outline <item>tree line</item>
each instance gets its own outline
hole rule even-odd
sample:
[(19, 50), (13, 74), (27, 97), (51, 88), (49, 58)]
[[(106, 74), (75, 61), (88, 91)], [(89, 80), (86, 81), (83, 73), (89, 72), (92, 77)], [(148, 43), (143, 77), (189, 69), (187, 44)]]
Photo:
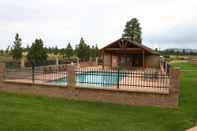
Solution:
[(95, 60), (96, 56), (97, 58), (99, 54), (99, 50), (97, 45), (89, 46), (85, 41), (83, 38), (81, 38), (79, 44), (76, 45), (74, 49), (71, 44), (69, 42), (65, 48), (58, 48), (57, 46), (53, 47), (45, 47), (42, 39), (35, 39), (31, 46), (23, 47), (22, 46), (22, 37), (21, 39), (18, 33), (17, 33), (13, 42), (13, 45), (8, 47), (9, 49), (4, 50), (6, 51), (0, 51), (0, 53), (7, 53), (11, 55), (15, 61), (20, 61), (23, 56), (23, 52), (24, 53), (28, 54), (25, 56), (29, 62), (33, 65), (37, 66), (45, 64), (49, 54), (57, 56), (63, 56), (64, 59), (71, 61), (73, 61), (73, 59), (79, 59), (80, 61), (84, 61)]
[(188, 55), (197, 55), (197, 51), (195, 51), (184, 49), (178, 49), (180, 50), (172, 49), (164, 49), (166, 50), (162, 50), (158, 51), (160, 54), (165, 56), (168, 55), (178, 55), (176, 56), (181, 55), (183, 56)]
[[(26, 52), (27, 54), (26, 58), (31, 64), (36, 66), (41, 65), (45, 63), (48, 57), (48, 54), (53, 54), (57, 56), (59, 55), (63, 56), (64, 59), (68, 59), (72, 61), (73, 57), (77, 58), (81, 61), (88, 61), (92, 59), (94, 59), (100, 55), (99, 52), (97, 45), (91, 46), (87, 44), (83, 38), (81, 38), (79, 44), (76, 45), (74, 49), (71, 44), (69, 42), (65, 48), (58, 48), (57, 46), (53, 47), (44, 47), (44, 43), (42, 39), (35, 39), (31, 46), (27, 46), (26, 48), (22, 48), (22, 40), (19, 35), (18, 32), (15, 37), (15, 39), (12, 46), (8, 46), (8, 48), (4, 51), (1, 50), (0, 53), (4, 53), (11, 54), (14, 60), (19, 61), (23, 56), (23, 52)], [(127, 21), (125, 25), (125, 29), (123, 31), (122, 38), (130, 40), (137, 43), (137, 44), (141, 44), (142, 42), (141, 34), (142, 34), (141, 28), (137, 18), (132, 18), (131, 20)]]
[[(100, 55), (97, 45), (91, 46), (87, 44), (83, 38), (80, 39), (79, 44), (75, 45), (75, 47), (71, 47), (73, 46), (69, 42), (65, 48), (58, 48), (57, 46), (51, 47), (44, 47), (44, 43), (42, 39), (35, 39), (31, 46), (28, 46), (24, 48), (22, 46), (22, 40), (19, 35), (18, 32), (15, 37), (15, 39), (12, 46), (8, 46), (6, 50), (0, 50), (0, 54), (11, 54), (14, 60), (19, 61), (23, 56), (24, 58), (23, 53), (26, 52), (27, 56), (26, 55), (27, 60), (32, 64), (30, 65), (41, 65), (46, 62), (47, 59), (49, 54), (53, 54), (57, 56), (63, 56), (63, 58), (72, 61), (77, 58), (81, 61), (88, 61), (93, 59), (93, 60)], [(132, 18), (131, 20), (127, 21), (121, 37), (125, 39), (131, 40), (131, 41), (136, 43), (137, 44), (142, 44), (142, 36), (141, 38), (142, 33), (141, 29), (140, 24), (137, 18)], [(155, 51), (157, 51), (161, 54), (165, 56), (166, 55), (197, 55), (197, 52), (189, 52), (184, 50), (182, 51), (166, 50), (160, 51), (162, 50), (155, 49)]]

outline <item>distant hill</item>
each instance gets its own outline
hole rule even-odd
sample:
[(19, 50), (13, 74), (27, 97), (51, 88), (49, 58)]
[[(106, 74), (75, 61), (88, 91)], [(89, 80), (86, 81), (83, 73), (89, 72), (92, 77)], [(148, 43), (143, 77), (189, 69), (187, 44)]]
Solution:
[(169, 49), (165, 49), (161, 51), (166, 51), (170, 52), (168, 51), (177, 52), (190, 52), (197, 53), (197, 49), (192, 49), (186, 48), (188, 49), (175, 48), (167, 48)]

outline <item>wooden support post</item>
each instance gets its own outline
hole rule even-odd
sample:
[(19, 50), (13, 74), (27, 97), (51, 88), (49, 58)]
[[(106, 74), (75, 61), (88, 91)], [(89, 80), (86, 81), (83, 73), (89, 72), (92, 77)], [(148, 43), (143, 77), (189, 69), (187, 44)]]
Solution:
[(59, 60), (58, 55), (54, 56), (56, 57), (56, 70), (59, 71)]
[(98, 64), (98, 57), (96, 57), (95, 62), (97, 66)]
[(143, 61), (143, 68), (145, 68), (144, 55), (145, 53), (143, 49), (142, 53), (143, 57), (142, 55), (143, 59), (142, 57)]
[(25, 58), (23, 56), (20, 61), (20, 68), (22, 68), (22, 70), (25, 66)]

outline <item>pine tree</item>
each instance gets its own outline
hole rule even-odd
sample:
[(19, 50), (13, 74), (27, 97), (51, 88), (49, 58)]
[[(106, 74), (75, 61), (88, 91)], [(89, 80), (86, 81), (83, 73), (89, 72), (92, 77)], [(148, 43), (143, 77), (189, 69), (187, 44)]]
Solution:
[(67, 47), (66, 47), (64, 56), (70, 59), (73, 55), (74, 52), (72, 47), (70, 43), (68, 43)]
[(23, 50), (21, 46), (22, 46), (22, 39), (20, 38), (18, 32), (15, 37), (15, 41), (13, 42), (14, 44), (12, 48), (11, 52), (13, 59), (18, 60), (20, 60), (22, 58), (22, 54)]
[(32, 66), (38, 66), (42, 65), (46, 62), (48, 55), (47, 57), (47, 52), (45, 48), (44, 49), (43, 41), (40, 39), (36, 39), (35, 42), (33, 42), (31, 47), (28, 52), (27, 58), (29, 62), (30, 62)]
[(53, 53), (56, 55), (58, 55), (59, 52), (57, 51), (59, 50), (57, 45), (56, 45), (53, 50)]
[(80, 41), (79, 45), (76, 46), (76, 53), (78, 57), (81, 61), (88, 61), (90, 56), (90, 48), (85, 42), (83, 38), (81, 38)]
[(94, 60), (98, 55), (98, 49), (97, 44), (96, 46), (92, 46), (90, 49), (90, 57)]
[(134, 18), (132, 19), (126, 23), (125, 28), (122, 35), (122, 38), (126, 38), (133, 41), (139, 43), (137, 44), (141, 44), (142, 40), (141, 35), (142, 34), (141, 31), (140, 22), (139, 24), (138, 19)]

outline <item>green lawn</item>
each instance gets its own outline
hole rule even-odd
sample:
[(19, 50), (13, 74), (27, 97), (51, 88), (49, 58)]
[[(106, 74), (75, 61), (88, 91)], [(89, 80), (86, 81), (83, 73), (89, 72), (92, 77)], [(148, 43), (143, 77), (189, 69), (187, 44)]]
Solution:
[[(181, 90), (180, 109), (171, 109), (148, 107), (142, 107), (128, 106), (90, 102), (84, 102), (68, 101), (61, 99), (44, 97), (26, 96), (21, 96), (14, 94), (0, 93), (0, 131), (58, 131), (64, 131), (62, 130), (71, 131), (182, 131), (195, 125), (197, 121), (197, 72), (191, 72), (183, 71), (181, 79)], [(188, 69), (192, 68), (197, 70), (197, 66), (192, 66), (188, 64), (176, 64), (176, 66), (180, 66), (182, 70), (183, 69)]]

